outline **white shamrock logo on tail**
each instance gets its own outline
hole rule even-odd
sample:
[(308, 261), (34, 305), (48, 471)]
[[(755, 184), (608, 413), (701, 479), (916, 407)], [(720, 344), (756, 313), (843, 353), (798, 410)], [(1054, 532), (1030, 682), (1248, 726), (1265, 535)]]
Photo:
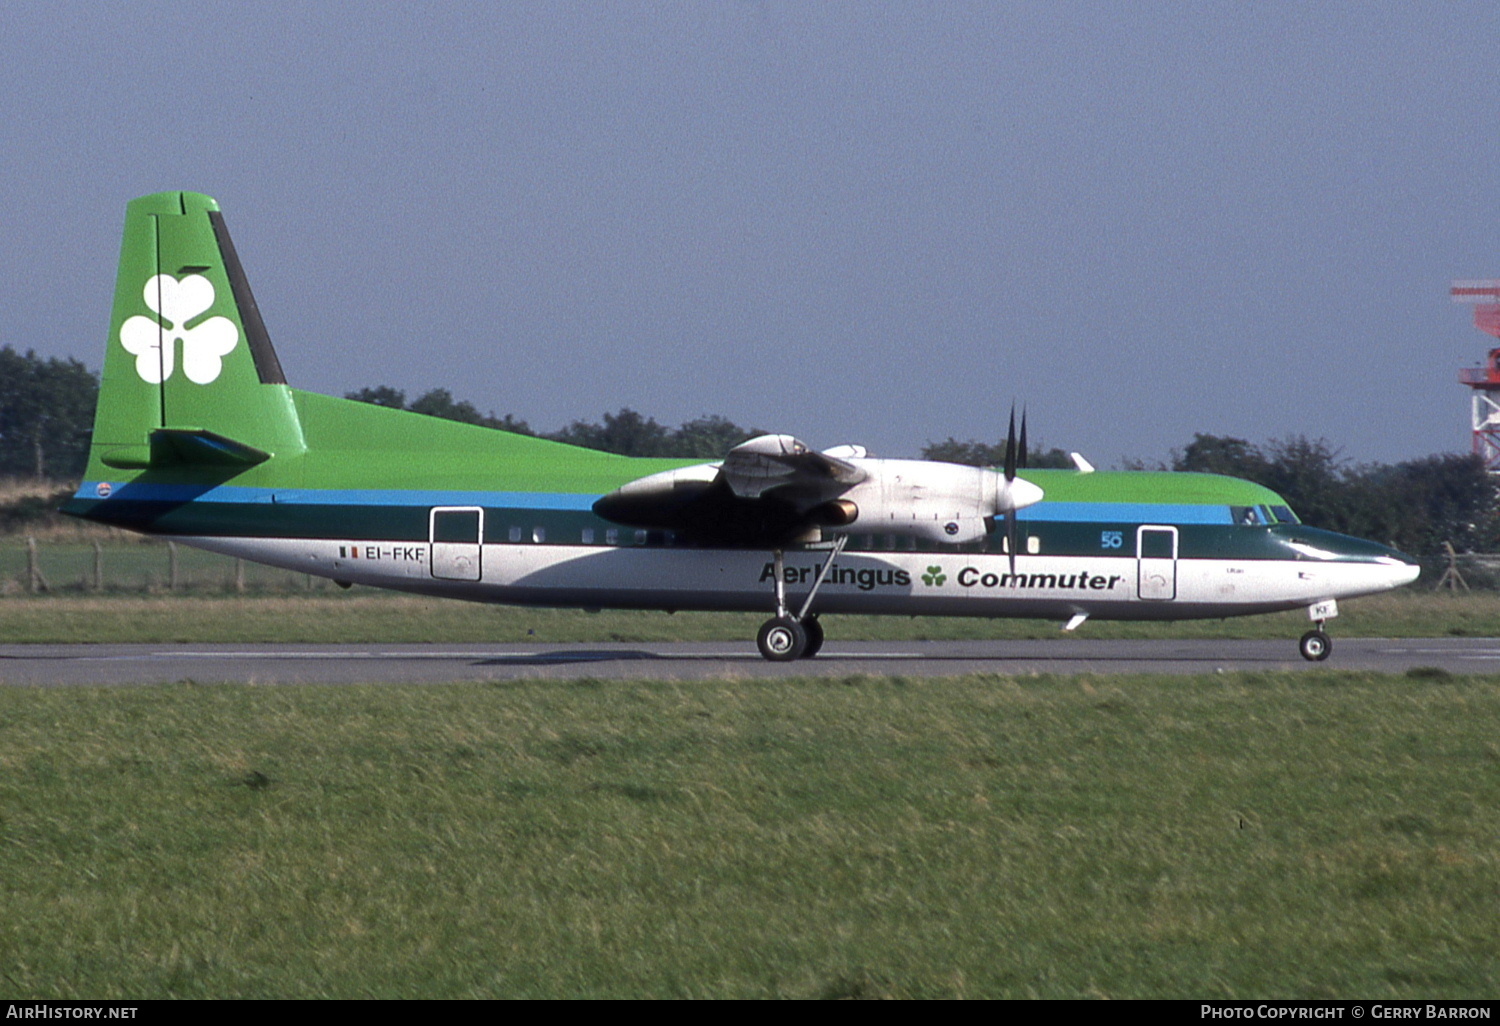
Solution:
[(157, 384), (172, 376), (175, 364), (176, 342), (181, 340), (183, 372), (189, 380), (201, 385), (213, 382), (221, 374), (223, 357), (234, 349), (239, 339), (237, 326), (225, 316), (215, 316), (190, 329), (184, 327), (189, 321), (205, 312), (214, 304), (215, 292), (212, 283), (202, 275), (192, 274), (178, 280), (169, 275), (157, 275), (147, 281), (144, 291), (145, 304), (165, 322), (165, 327), (147, 316), (133, 315), (121, 327), (120, 340), (124, 348), (136, 357), (136, 371), (145, 382)]

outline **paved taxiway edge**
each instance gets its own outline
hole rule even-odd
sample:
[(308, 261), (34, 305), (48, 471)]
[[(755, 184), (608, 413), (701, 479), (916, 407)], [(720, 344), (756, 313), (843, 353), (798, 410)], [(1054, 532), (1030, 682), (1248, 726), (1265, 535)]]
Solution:
[(1244, 670), (1358, 670), (1400, 674), (1416, 667), (1435, 667), (1454, 674), (1500, 673), (1500, 639), (1336, 639), (1333, 658), (1313, 665), (1298, 657), (1293, 640), (1096, 640), (1071, 638), (1033, 641), (873, 642), (832, 643), (818, 658), (784, 664), (768, 663), (745, 643), (710, 643), (467, 645), (0, 645), (0, 686), (132, 685), (180, 681), (282, 684), (418, 683), (554, 678), (709, 680), (730, 678), (771, 679), (795, 676), (900, 675), (919, 677), (979, 673), (1018, 675), (1049, 673), (1131, 674), (1142, 673), (1198, 674)]

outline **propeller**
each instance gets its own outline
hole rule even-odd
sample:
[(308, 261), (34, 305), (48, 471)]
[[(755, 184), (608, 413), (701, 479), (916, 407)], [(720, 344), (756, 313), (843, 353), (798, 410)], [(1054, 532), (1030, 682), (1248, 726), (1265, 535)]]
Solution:
[[(1019, 438), (1017, 437), (1015, 411), (1013, 405), (1010, 414), (1005, 456), (1004, 473), (1007, 493), (1011, 492), (1019, 469), (1024, 469), (1028, 463), (1026, 414), (1023, 408)], [(1005, 512), (1006, 542), (1011, 574), (1015, 574), (1017, 539), (1016, 504), (1012, 499)]]

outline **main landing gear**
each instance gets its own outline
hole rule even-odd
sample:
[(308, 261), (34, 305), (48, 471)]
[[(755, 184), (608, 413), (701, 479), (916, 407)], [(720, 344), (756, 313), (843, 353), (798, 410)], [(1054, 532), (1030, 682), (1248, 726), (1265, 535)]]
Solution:
[(844, 534), (835, 541), (799, 611), (794, 615), (787, 608), (785, 594), (784, 551), (780, 549), (773, 550), (776, 615), (761, 626), (757, 636), (757, 645), (764, 658), (771, 661), (793, 661), (800, 658), (811, 658), (820, 651), (824, 640), (824, 632), (816, 614), (808, 615), (813, 601), (835, 560), (847, 544), (848, 536)]
[(800, 658), (812, 658), (821, 647), (824, 637), (822, 628), (815, 616), (801, 622), (787, 614), (771, 619), (762, 626), (757, 637), (757, 643), (761, 653), (766, 659), (774, 661), (790, 661)]
[(1319, 621), (1317, 627), (1305, 633), (1299, 640), (1299, 650), (1303, 658), (1309, 661), (1319, 662), (1327, 659), (1332, 651), (1332, 642), (1330, 637), (1323, 629), (1322, 621)]

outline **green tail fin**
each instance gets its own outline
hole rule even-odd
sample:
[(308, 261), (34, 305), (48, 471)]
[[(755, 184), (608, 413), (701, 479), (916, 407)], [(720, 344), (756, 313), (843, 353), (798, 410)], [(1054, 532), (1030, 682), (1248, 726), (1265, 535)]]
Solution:
[(298, 454), (306, 450), (301, 427), (288, 387), (215, 200), (190, 192), (168, 192), (139, 198), (129, 203), (93, 438), (92, 458), (111, 468), (141, 468), (165, 465), (249, 465), (274, 456)]

